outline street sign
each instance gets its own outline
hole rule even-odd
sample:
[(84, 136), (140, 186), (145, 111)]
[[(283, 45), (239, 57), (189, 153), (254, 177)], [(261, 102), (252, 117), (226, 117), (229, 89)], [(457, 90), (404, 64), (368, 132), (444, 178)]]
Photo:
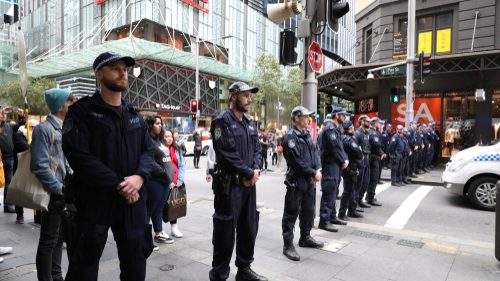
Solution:
[(406, 65), (400, 65), (398, 66), (390, 67), (382, 69), (381, 71), (381, 75), (384, 76), (393, 76), (406, 75)]
[(313, 41), (309, 47), (309, 53), (308, 60), (312, 70), (315, 72), (319, 72), (322, 66), (322, 62), (323, 54), (320, 45), (315, 41)]

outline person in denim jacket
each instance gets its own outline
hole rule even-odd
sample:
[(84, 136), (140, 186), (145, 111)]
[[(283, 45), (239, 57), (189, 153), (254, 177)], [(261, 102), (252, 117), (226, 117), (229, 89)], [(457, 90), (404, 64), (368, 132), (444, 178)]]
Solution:
[[(51, 113), (44, 122), (40, 123), (34, 130), (31, 145), (31, 158), (30, 169), (40, 182), (45, 190), (50, 193), (50, 199), (48, 211), (43, 211), (41, 224), (40, 237), (36, 257), (36, 264), (38, 279), (41, 281), (64, 280), (61, 268), (62, 246), (63, 240), (61, 224), (62, 218), (62, 207), (64, 206), (63, 193), (63, 184), (67, 166), (62, 147), (62, 125), (69, 106), (73, 103), (73, 98), (68, 91), (61, 89), (51, 89), (45, 92), (45, 101)], [(54, 168), (50, 163), (56, 159), (57, 165), (54, 172)]]

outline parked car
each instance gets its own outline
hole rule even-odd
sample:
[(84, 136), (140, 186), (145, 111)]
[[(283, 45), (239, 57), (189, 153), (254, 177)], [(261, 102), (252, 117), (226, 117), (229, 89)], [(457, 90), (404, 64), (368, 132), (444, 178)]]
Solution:
[[(195, 142), (194, 141), (192, 133), (191, 135), (180, 135), (180, 139), (179, 144), (183, 142), (186, 148), (186, 152), (185, 150), (184, 155), (193, 155), (194, 153), (194, 146)], [(202, 155), (207, 155), (209, 148), (209, 147), (212, 143), (212, 139), (206, 139), (202, 138)]]
[(476, 208), (493, 211), (495, 211), (497, 190), (496, 184), (500, 179), (500, 143), (489, 146), (475, 146), (459, 152), (453, 156), (447, 164), (444, 172), (442, 176), (442, 180), (445, 188), (449, 189), (453, 193), (466, 197)]

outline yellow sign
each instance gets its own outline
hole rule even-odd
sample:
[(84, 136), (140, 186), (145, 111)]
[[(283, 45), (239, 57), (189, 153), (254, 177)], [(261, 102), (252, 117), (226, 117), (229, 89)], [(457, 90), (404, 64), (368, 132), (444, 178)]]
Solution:
[(424, 53), (432, 53), (432, 31), (428, 31), (426, 32), (420, 32), (418, 35), (418, 48), (417, 53), (424, 51)]
[(437, 53), (447, 53), (451, 52), (451, 28), (447, 28), (449, 29), (438, 30), (437, 33), (436, 52)]

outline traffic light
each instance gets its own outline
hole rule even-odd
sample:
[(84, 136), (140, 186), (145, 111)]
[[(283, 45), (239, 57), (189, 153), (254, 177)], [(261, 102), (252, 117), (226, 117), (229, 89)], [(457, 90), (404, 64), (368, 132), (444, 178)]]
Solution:
[(327, 0), (327, 12), (328, 24), (332, 30), (338, 32), (339, 27), (338, 26), (338, 20), (350, 11), (348, 2), (339, 2), (342, 0)]
[(399, 103), (400, 101), (399, 93), (398, 92), (397, 88), (391, 88), (390, 101), (392, 103)]
[(198, 100), (194, 99), (191, 99), (191, 104), (190, 102), (191, 108), (191, 112), (197, 112), (198, 108)]
[(420, 80), (422, 84), (423, 84), (426, 77), (431, 74), (430, 65), (431, 56), (430, 54), (426, 54), (422, 51), (419, 56), (419, 68)]
[(295, 52), (295, 48), (297, 45), (298, 40), (297, 39), (294, 32), (290, 30), (285, 30), (280, 32), (280, 64), (285, 65), (292, 65), (296, 63), (297, 57), (297, 53)]

